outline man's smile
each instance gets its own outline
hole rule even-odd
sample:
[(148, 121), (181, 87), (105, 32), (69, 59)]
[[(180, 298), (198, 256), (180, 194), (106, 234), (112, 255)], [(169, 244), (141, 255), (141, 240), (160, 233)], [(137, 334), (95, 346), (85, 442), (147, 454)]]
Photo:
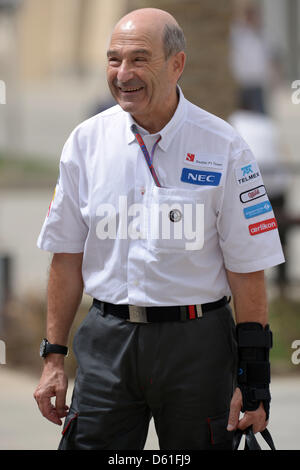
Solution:
[(135, 95), (137, 94), (145, 88), (143, 86), (139, 87), (122, 87), (118, 86), (119, 93), (129, 95)]
[(118, 87), (120, 91), (128, 93), (129, 91), (130, 93), (133, 92), (139, 91), (143, 89), (143, 87), (135, 88), (124, 88)]

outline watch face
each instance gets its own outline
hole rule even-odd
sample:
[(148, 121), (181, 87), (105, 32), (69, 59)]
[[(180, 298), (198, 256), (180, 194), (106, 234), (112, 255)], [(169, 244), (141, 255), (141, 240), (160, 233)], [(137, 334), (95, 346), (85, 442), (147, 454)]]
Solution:
[(40, 357), (45, 357), (46, 348), (47, 340), (45, 339), (43, 339), (40, 345)]

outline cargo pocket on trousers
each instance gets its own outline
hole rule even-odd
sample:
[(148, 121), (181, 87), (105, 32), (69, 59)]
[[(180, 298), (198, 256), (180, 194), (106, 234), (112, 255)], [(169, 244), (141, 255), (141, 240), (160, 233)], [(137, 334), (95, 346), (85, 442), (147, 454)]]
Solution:
[(213, 417), (207, 417), (207, 424), (209, 429), (210, 439), (210, 443), (209, 450), (232, 450), (233, 433), (228, 431), (227, 430), (229, 411), (220, 415)]
[(75, 439), (77, 423), (78, 413), (74, 411), (70, 411), (66, 418), (65, 419), (64, 426), (62, 432), (62, 437), (59, 445), (58, 450), (74, 450), (75, 448)]

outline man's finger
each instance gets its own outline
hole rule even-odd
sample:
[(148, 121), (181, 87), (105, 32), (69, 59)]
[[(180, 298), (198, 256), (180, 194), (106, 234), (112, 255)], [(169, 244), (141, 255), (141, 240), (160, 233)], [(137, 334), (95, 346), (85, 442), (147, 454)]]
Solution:
[(253, 416), (250, 415), (245, 412), (244, 416), (243, 417), (239, 422), (238, 425), (238, 429), (244, 430), (253, 424), (254, 420)]
[(228, 431), (232, 431), (236, 429), (239, 421), (239, 417), (242, 405), (241, 398), (239, 393), (239, 389), (238, 391), (236, 390), (231, 401), (230, 407), (230, 411), (228, 421), (227, 429)]
[(52, 405), (50, 397), (43, 397), (38, 400), (38, 405), (41, 412), (44, 417), (50, 421), (61, 426), (62, 422), (60, 419), (54, 406)]
[(266, 427), (268, 423), (265, 419), (266, 415), (264, 410), (262, 406), (260, 406), (257, 410), (249, 412), (246, 411), (243, 417), (239, 422), (238, 427), (239, 429), (243, 430), (250, 426), (252, 426), (253, 431), (255, 435), (255, 433), (263, 431)]
[(57, 413), (58, 417), (62, 417), (66, 416), (66, 403), (65, 405), (66, 397), (66, 391), (68, 391), (64, 388), (60, 388), (62, 389), (57, 389), (56, 394), (55, 406)]

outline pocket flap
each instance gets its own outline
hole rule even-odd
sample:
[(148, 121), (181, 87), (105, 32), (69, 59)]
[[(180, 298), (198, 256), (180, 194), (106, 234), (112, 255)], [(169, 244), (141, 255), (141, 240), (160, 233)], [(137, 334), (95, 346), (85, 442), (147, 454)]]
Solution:
[(62, 432), (62, 435), (64, 435), (67, 431), (76, 418), (77, 418), (78, 414), (78, 413), (73, 410), (70, 410), (67, 416), (66, 416)]
[(210, 432), (211, 444), (219, 444), (228, 440), (232, 440), (233, 436), (232, 432), (228, 431), (227, 430), (229, 411), (223, 414), (213, 417), (207, 418), (207, 422), (209, 427)]

